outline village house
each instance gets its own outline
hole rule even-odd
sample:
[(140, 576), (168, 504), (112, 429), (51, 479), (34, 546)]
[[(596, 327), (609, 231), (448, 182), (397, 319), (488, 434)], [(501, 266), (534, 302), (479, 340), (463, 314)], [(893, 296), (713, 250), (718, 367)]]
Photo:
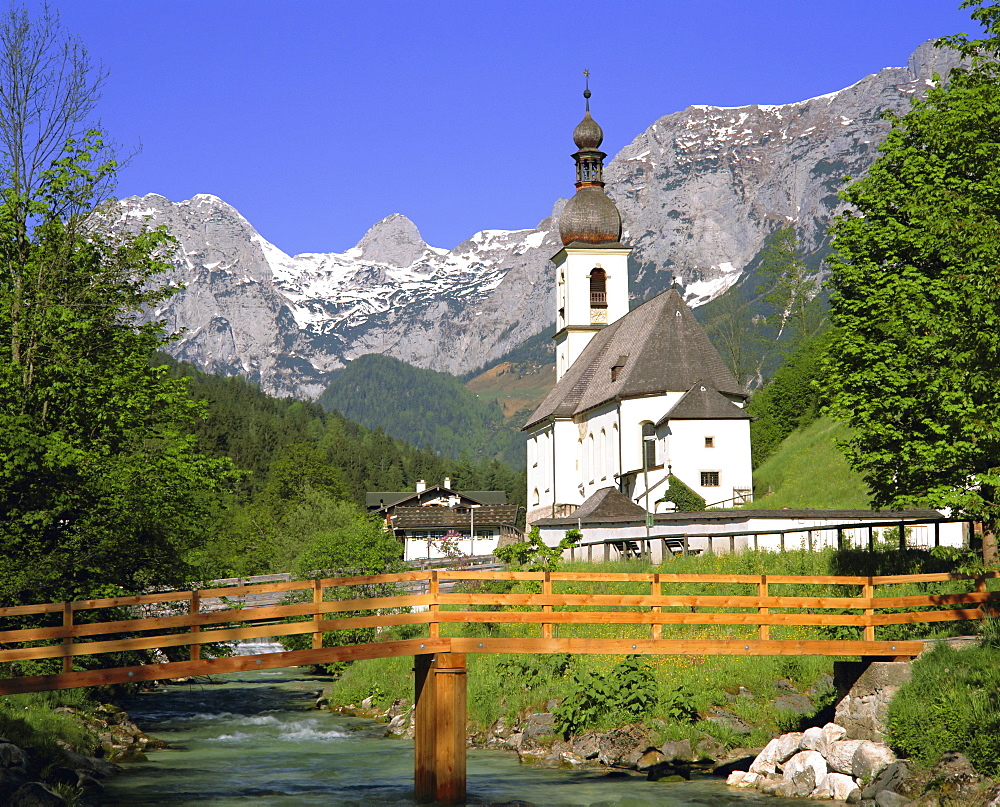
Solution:
[(521, 535), (515, 524), (518, 507), (506, 503), (506, 491), (458, 491), (451, 488), (451, 478), (445, 477), (443, 484), (429, 487), (423, 479), (417, 482), (414, 491), (376, 491), (365, 494), (368, 511), (377, 512), (384, 520), (386, 529), (392, 531), (403, 544), (404, 560), (411, 561), (445, 558), (452, 552), (472, 557), (492, 554), (497, 547), (508, 541), (520, 539)]

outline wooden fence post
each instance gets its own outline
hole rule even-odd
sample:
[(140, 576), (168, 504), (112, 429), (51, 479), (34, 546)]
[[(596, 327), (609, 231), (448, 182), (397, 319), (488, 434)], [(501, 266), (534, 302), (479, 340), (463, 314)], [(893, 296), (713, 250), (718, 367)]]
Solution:
[[(191, 593), (189, 612), (190, 615), (196, 615), (200, 613), (200, 592), (194, 589)], [(189, 653), (191, 661), (199, 661), (201, 644), (191, 644)], [(196, 634), (200, 633), (200, 625), (194, 624), (190, 626), (190, 634)]]
[(864, 628), (864, 635), (863, 637), (865, 641), (875, 641), (875, 627), (870, 620), (874, 615), (874, 608), (870, 607), (870, 601), (874, 596), (874, 586), (872, 580), (872, 576), (868, 576), (867, 581), (863, 588), (863, 597), (869, 601), (869, 607), (864, 608), (864, 615), (868, 618), (867, 623)]
[(436, 712), (436, 693), (434, 675), (432, 670), (435, 656), (431, 654), (422, 654), (414, 656), (414, 771), (416, 800), (422, 802), (434, 801), (436, 786), (435, 768)]
[[(551, 572), (545, 570), (542, 585), (542, 592), (543, 596), (551, 596), (552, 592)], [(542, 639), (553, 639), (553, 624), (549, 622), (542, 623)], [(542, 613), (551, 613), (553, 609), (552, 605), (542, 605)]]
[[(654, 573), (653, 577), (653, 581), (651, 585), (651, 595), (659, 598), (662, 594), (661, 577), (659, 573)], [(658, 640), (662, 638), (662, 624), (657, 622), (652, 624), (651, 629), (651, 639)], [(653, 605), (650, 612), (658, 614), (662, 612), (662, 607), (658, 605)]]
[(466, 693), (467, 675), (465, 655), (456, 653), (438, 653), (435, 658), (433, 673), (435, 680), (437, 723), (435, 741), (435, 798), (438, 803), (448, 805), (465, 803), (466, 797)]
[[(72, 628), (74, 619), (71, 602), (63, 602), (63, 628)], [(72, 656), (66, 654), (62, 659), (62, 673), (68, 673), (72, 672)], [(65, 646), (70, 646), (74, 643), (72, 636), (63, 637), (62, 644)]]
[(313, 649), (319, 649), (323, 647), (323, 634), (320, 628), (321, 613), (320, 606), (323, 601), (323, 591), (321, 579), (313, 579), (313, 602), (315, 610), (314, 615), (315, 630), (312, 635), (312, 645)]
[(428, 609), (431, 613), (431, 620), (429, 624), (429, 638), (439, 638), (439, 623), (436, 617), (439, 610), (439, 605), (440, 585), (437, 570), (431, 570), (431, 574), (429, 586), (429, 592), (431, 596), (431, 602)]
[[(758, 592), (758, 597), (763, 598), (768, 596), (768, 585), (766, 575), (761, 574), (761, 581), (757, 584)], [(762, 622), (759, 625), (759, 640), (767, 640), (770, 638), (769, 633), (769, 625)], [(758, 606), (758, 614), (764, 616), (769, 614), (769, 608), (766, 606)]]

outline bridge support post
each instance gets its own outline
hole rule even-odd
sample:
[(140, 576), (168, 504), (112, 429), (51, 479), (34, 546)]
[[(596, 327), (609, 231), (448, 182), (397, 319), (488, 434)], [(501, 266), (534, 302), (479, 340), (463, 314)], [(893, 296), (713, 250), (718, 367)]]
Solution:
[(466, 671), (464, 654), (440, 653), (415, 656), (415, 747), (414, 752), (415, 794), (418, 801), (445, 804), (462, 804), (466, 797)]

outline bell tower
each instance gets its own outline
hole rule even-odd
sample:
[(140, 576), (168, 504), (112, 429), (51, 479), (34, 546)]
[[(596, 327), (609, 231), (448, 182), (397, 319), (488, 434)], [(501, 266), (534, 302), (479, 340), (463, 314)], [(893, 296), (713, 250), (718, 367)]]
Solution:
[(556, 361), (557, 381), (561, 379), (597, 331), (625, 315), (629, 311), (627, 261), (631, 249), (621, 243), (622, 224), (619, 210), (604, 191), (603, 160), (607, 155), (599, 149), (603, 139), (603, 131), (590, 115), (589, 72), (585, 93), (586, 105), (584, 117), (572, 134), (578, 150), (572, 155), (576, 164), (576, 193), (565, 206), (559, 220), (560, 237), (565, 247), (552, 258), (556, 273)]

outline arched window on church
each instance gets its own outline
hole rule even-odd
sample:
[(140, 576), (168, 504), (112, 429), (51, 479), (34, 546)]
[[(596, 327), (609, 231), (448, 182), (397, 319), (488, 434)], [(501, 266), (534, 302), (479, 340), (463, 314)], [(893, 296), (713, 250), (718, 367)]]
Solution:
[(621, 472), (621, 468), (618, 467), (618, 455), (619, 437), (618, 424), (614, 422), (612, 429), (610, 449), (611, 459), (611, 471), (612, 475)]
[(600, 453), (600, 478), (604, 481), (607, 477), (607, 438), (606, 431), (602, 428), (600, 435), (600, 445), (599, 449)]
[[(643, 468), (650, 468), (655, 467), (656, 463), (655, 428), (652, 422), (647, 421), (641, 424)], [(651, 437), (655, 439), (646, 439)]]
[(589, 459), (588, 468), (588, 477), (590, 482), (593, 483), (595, 476), (595, 446), (594, 435), (591, 433), (588, 440), (588, 455)]
[(532, 505), (537, 507), (540, 503), (540, 497), (538, 488), (534, 488), (532, 496)]

